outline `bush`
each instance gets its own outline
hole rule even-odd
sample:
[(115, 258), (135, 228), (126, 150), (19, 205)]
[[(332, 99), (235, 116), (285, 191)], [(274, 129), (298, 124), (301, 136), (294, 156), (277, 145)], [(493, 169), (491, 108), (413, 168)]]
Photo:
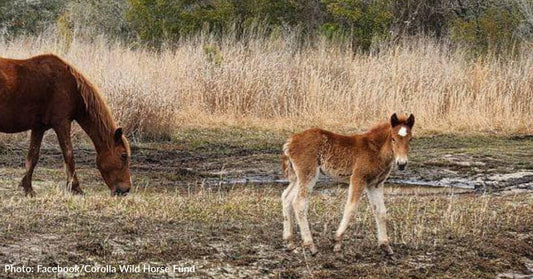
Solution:
[(126, 1), (104, 0), (71, 0), (66, 2), (63, 9), (64, 11), (63, 15), (68, 17), (70, 25), (74, 27), (78, 33), (82, 32), (82, 37), (90, 38), (100, 34), (104, 34), (111, 37), (129, 38), (132, 32), (131, 26), (126, 18), (126, 14), (131, 5)]
[(34, 1), (16, 0), (10, 1), (0, 1), (0, 30), (4, 36), (9, 36), (14, 37), (25, 33), (34, 34), (41, 33), (47, 27), (57, 19), (61, 7), (62, 1), (58, 0), (50, 0), (42, 1), (38, 0)]
[(289, 32), (299, 37), (298, 45), (315, 44), (317, 36), (335, 40), (350, 41), (353, 50), (367, 50), (376, 41), (390, 40), (396, 43), (398, 38), (419, 35), (430, 36), (470, 47), (475, 53), (488, 51), (505, 52), (513, 51), (524, 40), (533, 41), (533, 7), (530, 0), (463, 0), (459, 1), (443, 0), (289, 0), (178, 0), (62, 0), (22, 0), (0, 1), (0, 31), (12, 38), (22, 34), (40, 34), (52, 24), (68, 44), (74, 33), (78, 36), (91, 39), (98, 35), (114, 38), (120, 38), (129, 43), (150, 44), (157, 47), (170, 44), (184, 37), (191, 37), (200, 32), (219, 38), (229, 33), (239, 39), (246, 35), (269, 37)]
[(323, 0), (324, 5), (325, 3), (329, 22), (324, 26), (329, 30), (336, 30), (350, 35), (354, 48), (369, 49), (374, 39), (377, 38), (383, 39), (388, 37), (390, 26), (392, 22), (393, 15), (391, 11), (389, 1), (385, 0), (378, 1), (350, 0)]
[(516, 5), (509, 3), (501, 4), (489, 4), (482, 6), (476, 6), (476, 9), (472, 9), (471, 13), (466, 13), (454, 20), (451, 25), (451, 38), (454, 42), (467, 45), (477, 52), (485, 52), (489, 50), (500, 52), (512, 52), (517, 44), (520, 43), (519, 37), (516, 32), (524, 18)]
[(164, 40), (169, 39), (177, 39), (185, 35), (204, 30), (211, 32), (220, 32), (228, 28), (236, 14), (235, 6), (228, 0), (217, 0), (200, 2), (196, 1), (134, 0), (130, 0), (131, 6), (127, 14), (128, 19), (134, 27), (140, 39), (146, 41), (160, 43)]

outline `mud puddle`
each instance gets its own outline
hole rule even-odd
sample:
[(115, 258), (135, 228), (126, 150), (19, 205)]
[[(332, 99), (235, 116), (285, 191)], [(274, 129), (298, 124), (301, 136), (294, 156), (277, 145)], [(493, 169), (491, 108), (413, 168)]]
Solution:
[[(270, 136), (257, 139), (253, 137), (234, 137), (221, 140), (218, 130), (212, 133), (199, 133), (197, 131), (190, 135), (184, 134), (182, 139), (172, 142), (136, 143), (132, 148), (132, 171), (134, 178), (142, 178), (142, 184), (158, 187), (184, 189), (191, 186), (200, 184), (209, 187), (233, 187), (233, 185), (246, 185), (252, 187), (261, 187), (271, 185), (282, 186), (288, 182), (281, 174), (280, 162), (281, 146), (284, 139)], [(452, 189), (458, 192), (490, 193), (512, 191), (533, 191), (533, 141), (528, 138), (464, 138), (440, 136), (436, 137), (416, 139), (413, 143), (408, 169), (404, 171), (394, 170), (385, 184), (408, 193), (418, 189), (423, 192), (448, 192)], [(21, 145), (0, 150), (0, 167), (24, 169), (24, 160), (27, 148)], [(48, 146), (42, 149), (40, 162), (36, 170), (37, 174), (43, 166), (60, 169), (64, 166), (61, 153), (58, 148)], [(87, 169), (94, 171), (95, 151), (88, 145), (74, 150), (77, 169), (82, 175)], [(336, 182), (321, 178), (316, 189), (338, 187)]]
[[(386, 193), (390, 195), (414, 195), (437, 194), (460, 194), (471, 193), (475, 191), (475, 188), (471, 186), (449, 186), (436, 183), (412, 180), (405, 181), (401, 180), (394, 180), (385, 183)], [(274, 179), (255, 177), (247, 178), (227, 179), (204, 181), (205, 185), (212, 187), (220, 187), (224, 189), (231, 189), (237, 187), (255, 187), (259, 188), (264, 187), (270, 187), (274, 185), (281, 187), (286, 187), (289, 182), (285, 179)], [(314, 190), (322, 194), (331, 195), (335, 195), (338, 187), (348, 188), (348, 184), (344, 184), (326, 179), (320, 179), (317, 184)]]
[[(391, 177), (385, 184), (387, 188), (395, 190), (388, 192), (395, 194), (432, 194), (467, 193), (476, 192), (480, 193), (487, 192), (511, 192), (533, 191), (533, 172), (529, 171), (516, 171), (518, 172), (506, 173), (479, 174), (464, 178), (462, 177), (447, 177), (436, 180), (428, 180), (417, 178), (407, 179)], [(203, 181), (204, 185), (211, 186), (231, 187), (236, 186), (262, 187), (272, 185), (287, 185), (289, 180), (274, 176), (245, 176), (244, 177), (230, 178), (208, 178)], [(327, 188), (338, 187), (340, 182), (321, 176), (317, 184), (317, 188), (326, 190), (318, 190), (327, 192)], [(220, 173), (210, 173), (211, 176), (220, 176)]]

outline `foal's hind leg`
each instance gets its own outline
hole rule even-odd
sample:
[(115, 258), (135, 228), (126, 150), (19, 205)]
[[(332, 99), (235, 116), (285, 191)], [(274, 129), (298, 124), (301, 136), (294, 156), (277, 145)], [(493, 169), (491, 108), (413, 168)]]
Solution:
[(313, 241), (312, 236), (307, 218), (308, 201), (309, 199), (308, 194), (310, 194), (316, 182), (318, 175), (318, 170), (315, 166), (315, 168), (310, 168), (306, 170), (296, 170), (297, 176), (297, 184), (296, 184), (298, 192), (294, 195), (294, 199), (292, 201), (292, 205), (294, 209), (296, 218), (299, 225), (300, 231), (303, 241), (304, 247), (308, 247), (314, 256), (318, 251)]
[(71, 191), (76, 194), (84, 194), (80, 187), (75, 171), (75, 163), (73, 154), (73, 150), (71, 140), (71, 133), (70, 135), (71, 128), (71, 124), (72, 123), (68, 122), (54, 128), (63, 154), (66, 169), (67, 177), (67, 188)]
[(32, 187), (32, 177), (34, 169), (39, 159), (39, 154), (43, 136), (45, 131), (44, 129), (32, 129), (31, 132), (30, 147), (27, 155), (26, 162), (26, 172), (20, 184), (24, 191), (26, 196), (34, 197), (35, 193)]
[(283, 214), (283, 239), (286, 243), (289, 250), (292, 250), (296, 248), (294, 244), (293, 238), (294, 232), (293, 225), (293, 212), (292, 201), (298, 192), (296, 183), (295, 179), (289, 178), (290, 182), (288, 187), (284, 191), (281, 196), (282, 200)]

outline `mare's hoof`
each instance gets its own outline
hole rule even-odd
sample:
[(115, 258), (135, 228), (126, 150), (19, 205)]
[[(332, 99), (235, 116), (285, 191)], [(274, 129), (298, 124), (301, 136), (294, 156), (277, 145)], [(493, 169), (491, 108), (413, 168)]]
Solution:
[(393, 250), (392, 249), (389, 244), (380, 244), (379, 247), (387, 256), (393, 256), (394, 254)]
[(74, 195), (78, 195), (83, 196), (84, 194), (84, 192), (80, 189), (71, 189), (71, 193)]
[(26, 198), (27, 197), (34, 198), (36, 195), (35, 191), (33, 190), (24, 190)]

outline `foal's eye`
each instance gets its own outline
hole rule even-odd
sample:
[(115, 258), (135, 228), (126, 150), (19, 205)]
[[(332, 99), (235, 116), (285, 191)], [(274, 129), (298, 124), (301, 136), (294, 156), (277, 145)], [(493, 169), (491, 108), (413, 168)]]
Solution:
[(392, 137), (392, 142), (395, 143), (397, 141), (393, 138)]
[(121, 154), (121, 158), (124, 162), (125, 161), (128, 159), (128, 155), (125, 153), (123, 154)]

